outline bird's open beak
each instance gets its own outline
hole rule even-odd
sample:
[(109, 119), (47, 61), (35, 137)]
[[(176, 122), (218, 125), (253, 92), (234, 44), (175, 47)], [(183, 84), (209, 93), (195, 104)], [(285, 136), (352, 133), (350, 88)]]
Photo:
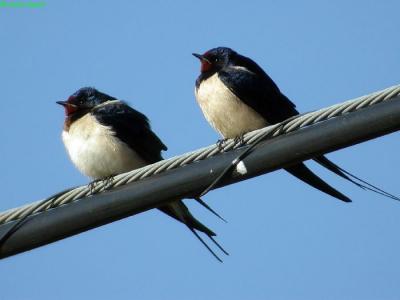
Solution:
[(200, 60), (203, 60), (203, 55), (197, 54), (198, 53), (193, 53), (191, 54)]
[(68, 103), (66, 102), (68, 101), (57, 101), (56, 103), (65, 107)]
[(65, 107), (75, 108), (75, 110), (78, 106), (67, 101), (56, 101), (56, 103)]
[(206, 58), (202, 55), (201, 54), (193, 53), (191, 54), (200, 60), (200, 61), (204, 61), (210, 64), (212, 63)]
[(67, 101), (57, 101), (56, 103), (63, 106), (65, 110), (66, 115), (68, 116), (77, 111), (78, 110), (78, 106), (74, 104), (70, 103)]

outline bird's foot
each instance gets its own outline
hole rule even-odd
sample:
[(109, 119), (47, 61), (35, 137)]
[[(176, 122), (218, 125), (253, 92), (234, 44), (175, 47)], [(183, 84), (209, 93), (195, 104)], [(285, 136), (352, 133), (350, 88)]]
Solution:
[(244, 140), (244, 134), (241, 134), (237, 136), (234, 139), (234, 146), (239, 147), (243, 145), (244, 145), (245, 141)]
[(96, 179), (92, 181), (88, 184), (88, 186), (90, 195), (93, 195), (95, 192), (95, 188), (97, 184), (98, 183), (102, 180), (100, 179)]
[(221, 153), (224, 149), (225, 144), (228, 139), (219, 139), (216, 143), (216, 145), (218, 148)]
[(101, 182), (105, 185), (103, 185), (103, 190), (106, 190), (111, 187), (114, 177), (115, 176), (111, 175), (103, 178), (97, 179), (96, 179), (89, 183), (88, 186), (91, 195), (96, 193), (98, 192), (100, 192), (95, 189), (97, 184)]
[(104, 186), (104, 190), (106, 190), (112, 187), (112, 184), (114, 180), (114, 175), (110, 175), (110, 176), (103, 178)]

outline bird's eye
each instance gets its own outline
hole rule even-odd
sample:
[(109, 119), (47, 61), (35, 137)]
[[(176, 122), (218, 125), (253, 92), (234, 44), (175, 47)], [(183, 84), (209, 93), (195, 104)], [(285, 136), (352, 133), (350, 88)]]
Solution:
[(218, 62), (219, 61), (218, 57), (215, 57), (214, 60), (214, 62)]

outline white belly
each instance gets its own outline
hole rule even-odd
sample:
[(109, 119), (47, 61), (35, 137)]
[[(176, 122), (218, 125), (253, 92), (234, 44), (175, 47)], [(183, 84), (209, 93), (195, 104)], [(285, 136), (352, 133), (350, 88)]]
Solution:
[(94, 179), (98, 179), (132, 170), (146, 165), (146, 162), (141, 159), (138, 154), (129, 148), (128, 146), (113, 135), (111, 129), (98, 123), (95, 118), (89, 114), (87, 114), (71, 124), (69, 131), (63, 131), (62, 138), (70, 158), (77, 168), (85, 175)]
[(225, 138), (234, 138), (240, 135), (266, 126), (267, 122), (254, 110), (241, 101), (225, 86), (216, 73), (212, 76), (205, 80), (203, 80), (199, 87), (195, 91), (196, 98), (199, 105), (202, 110), (204, 115), (209, 123)]

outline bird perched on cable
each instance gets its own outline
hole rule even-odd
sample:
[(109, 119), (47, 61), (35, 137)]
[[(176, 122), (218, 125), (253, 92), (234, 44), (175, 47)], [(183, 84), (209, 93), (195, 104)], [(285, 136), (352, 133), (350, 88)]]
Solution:
[[(162, 160), (161, 151), (168, 149), (165, 145), (151, 129), (149, 122), (146, 116), (129, 106), (124, 102), (90, 87), (83, 87), (70, 96), (67, 101), (56, 102), (64, 107), (66, 116), (62, 133), (62, 139), (71, 160), (81, 173), (95, 180), (103, 179), (147, 165)], [(220, 247), (213, 238), (216, 234), (196, 219), (181, 200), (176, 200), (158, 208), (163, 212), (186, 225), (217, 259), (219, 259), (203, 240), (199, 237), (196, 230), (204, 233)]]
[[(218, 47), (201, 54), (192, 53), (201, 61), (201, 73), (196, 81), (195, 94), (198, 103), (206, 119), (217, 132), (224, 138), (237, 138), (248, 132), (270, 125), (276, 124), (299, 114), (295, 106), (280, 90), (271, 78), (266, 74), (262, 68), (249, 58), (239, 54), (230, 48)], [(329, 185), (316, 175), (302, 162), (285, 168), (291, 174), (317, 189), (345, 202), (352, 202), (349, 198)], [(398, 198), (360, 179), (344, 170), (322, 155), (313, 159), (318, 163), (340, 176), (350, 181), (358, 186), (397, 200)], [(350, 176), (365, 184), (354, 181)]]

